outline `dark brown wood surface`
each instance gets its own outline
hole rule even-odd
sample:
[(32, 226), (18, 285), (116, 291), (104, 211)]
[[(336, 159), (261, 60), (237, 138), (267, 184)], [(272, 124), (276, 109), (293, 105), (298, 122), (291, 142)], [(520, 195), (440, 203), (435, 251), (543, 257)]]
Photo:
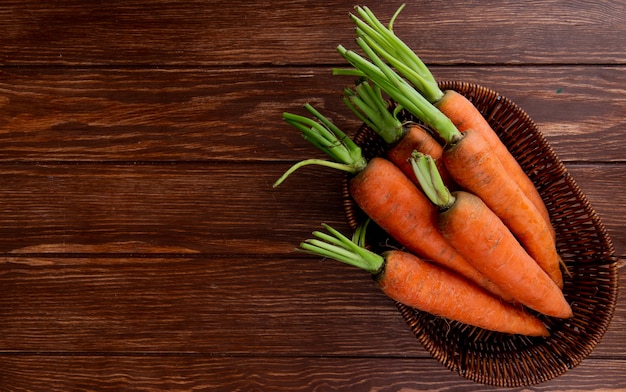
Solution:
[[(246, 1), (21, 1), (0, 3), (0, 329), (0, 391), (189, 391), (193, 390), (246, 391), (398, 391), (421, 390), (454, 391), (499, 390), (468, 381), (437, 363), (416, 341), (391, 300), (379, 292), (367, 274), (341, 264), (293, 252), (295, 247), (323, 222), (347, 230), (340, 193), (342, 175), (329, 169), (306, 168), (274, 190), (271, 183), (296, 160), (322, 156), (280, 119), (283, 111), (299, 112), (304, 102), (314, 103), (351, 133), (360, 125), (340, 101), (340, 92), (351, 80), (330, 75), (331, 68), (345, 65), (335, 50), (337, 43), (353, 47), (353, 28), (348, 16), (356, 3), (344, 1), (272, 1), (258, 4)], [(596, 209), (611, 234), (619, 259), (626, 260), (626, 64), (626, 1), (422, 1), (409, 3), (396, 22), (395, 30), (422, 56), (439, 80), (461, 80), (482, 84), (510, 98), (530, 114)], [(538, 391), (626, 390), (626, 304), (620, 298), (613, 321), (600, 345), (579, 366), (551, 381), (529, 388)], [(368, 4), (385, 21), (402, 2), (393, 1)]]

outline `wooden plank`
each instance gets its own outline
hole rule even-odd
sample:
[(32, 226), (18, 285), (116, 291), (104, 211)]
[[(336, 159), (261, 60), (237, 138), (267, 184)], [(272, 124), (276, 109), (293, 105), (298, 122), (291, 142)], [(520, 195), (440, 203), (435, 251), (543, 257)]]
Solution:
[[(250, 6), (249, 1), (189, 1), (183, 2), (145, 1), (101, 3), (68, 0), (51, 3), (29, 0), (6, 2), (0, 8), (0, 29), (5, 32), (0, 50), (1, 64), (14, 66), (48, 64), (53, 65), (105, 65), (216, 66), (233, 65), (338, 63), (340, 58), (335, 51), (336, 44), (353, 45), (354, 31), (348, 16), (355, 3), (351, 1), (319, 1), (314, 3), (284, 0)], [(407, 6), (395, 24), (395, 31), (429, 63), (559, 63), (598, 63), (625, 64), (626, 58), (622, 44), (626, 39), (621, 2), (600, 1), (590, 2), (555, 0), (526, 4), (515, 1), (431, 1)], [(395, 2), (370, 6), (385, 23), (402, 2)]]
[[(139, 353), (171, 354), (176, 353), (222, 356), (294, 357), (298, 356), (375, 357), (430, 357), (411, 332), (393, 303), (377, 289), (368, 274), (337, 262), (303, 257), (224, 257), (207, 255), (199, 257), (130, 257), (126, 258), (84, 257), (3, 257), (0, 267), (0, 352), (20, 354), (47, 353), (112, 353), (117, 355)], [(603, 339), (590, 356), (626, 360), (626, 303), (618, 302), (613, 321)], [(621, 285), (626, 284), (626, 276), (621, 275)]]
[(622, 216), (626, 210), (626, 199), (620, 190), (626, 182), (626, 169), (620, 165), (618, 170), (611, 170), (612, 166), (608, 166), (599, 168), (591, 165), (571, 166), (568, 170), (588, 199), (594, 209), (600, 217), (607, 228), (616, 249), (616, 252), (619, 257), (626, 259), (626, 240), (621, 233), (623, 230), (623, 220)]
[[(0, 162), (95, 161), (240, 161), (297, 160), (319, 155), (294, 129), (283, 122), (281, 115), (285, 111), (305, 114), (301, 105), (309, 101), (349, 133), (355, 132), (360, 123), (341, 101), (339, 94), (353, 79), (330, 76), (330, 67), (313, 68), (266, 68), (210, 70), (194, 69), (66, 69), (48, 68), (4, 70), (0, 75)], [(435, 67), (433, 71), (439, 80), (460, 80), (480, 84), (497, 91), (515, 102), (533, 118), (563, 160), (575, 162), (625, 161), (621, 146), (626, 143), (623, 115), (626, 109), (626, 75), (619, 67)]]
[[(330, 76), (330, 68), (344, 63), (334, 49), (339, 42), (353, 48), (354, 29), (347, 16), (355, 2), (278, 0), (266, 3), (215, 0), (106, 2), (9, 0), (0, 5), (0, 221), (0, 389), (61, 391), (124, 390), (365, 390), (506, 390), (475, 385), (444, 368), (417, 343), (391, 301), (378, 291), (367, 274), (346, 265), (294, 253), (293, 248), (323, 221), (345, 230), (340, 191), (341, 174), (325, 169), (306, 168), (276, 190), (271, 183), (294, 161), (320, 155), (280, 120), (282, 111), (301, 111), (301, 104), (311, 101), (351, 133), (360, 125), (340, 102), (339, 93), (349, 80)], [(417, 50), (439, 78), (481, 83), (516, 101), (537, 122), (608, 227), (623, 263), (626, 258), (623, 185), (626, 179), (624, 118), (626, 99), (624, 2), (551, 0), (543, 2), (437, 0), (407, 5), (394, 27)], [(560, 378), (537, 386), (506, 391), (618, 391), (626, 389), (623, 372), (626, 361), (626, 305), (620, 300), (611, 327), (589, 358)], [(370, 5), (386, 22), (402, 1)]]
[[(566, 162), (603, 161), (624, 162), (626, 158), (621, 147), (625, 126), (623, 116), (626, 110), (625, 90), (618, 86), (626, 85), (626, 73), (616, 68), (608, 67), (520, 67), (484, 68), (443, 67), (432, 69), (437, 80), (459, 80), (479, 84), (494, 90), (513, 101), (530, 116), (548, 140), (560, 158)], [(597, 150), (593, 145), (597, 144), (603, 146)]]
[[(305, 153), (310, 154), (312, 149), (281, 117), (284, 110), (301, 111), (303, 103), (310, 102), (321, 110), (326, 107), (325, 114), (337, 120), (354, 117), (338, 97), (346, 80), (329, 76), (330, 70), (261, 68), (228, 70), (130, 70), (126, 69), (104, 70), (13, 69), (1, 73), (0, 92), (2, 97), (0, 143), (0, 161), (100, 161), (104, 160), (141, 161), (197, 161), (216, 160), (251, 161), (285, 159), (297, 159)], [(348, 128), (358, 128), (358, 122), (354, 118)], [(299, 156), (293, 153), (294, 148), (299, 148)]]
[[(290, 166), (282, 164), (209, 164), (133, 165), (94, 165), (2, 166), (2, 186), (0, 190), (0, 250), (9, 253), (117, 253), (146, 254), (162, 253), (253, 254), (290, 254), (297, 243), (324, 222), (342, 227), (346, 225), (340, 198), (342, 174), (328, 169), (306, 169), (289, 180), (289, 185), (275, 190), (271, 185)], [(329, 200), (328, 195), (337, 195)]]
[(0, 320), (0, 351), (33, 352), (148, 352), (278, 356), (312, 355), (367, 356), (426, 355), (392, 302), (377, 289), (368, 274), (336, 262), (307, 258), (238, 257), (234, 258), (206, 255), (194, 258), (114, 258), (4, 257), (0, 269)]
[[(524, 392), (530, 388), (506, 388), (490, 387), (469, 381), (450, 371), (431, 359), (395, 358), (293, 358), (257, 357), (251, 358), (229, 357), (181, 356), (69, 356), (0, 356), (0, 381), (7, 390), (38, 390), (71, 392), (90, 391), (120, 391), (139, 390), (162, 391), (218, 390), (239, 391), (260, 390), (283, 391), (340, 391), (345, 390), (392, 391), (437, 391), (442, 392), (487, 390), (497, 392)], [(608, 392), (625, 390), (626, 386), (623, 380), (623, 362), (606, 359), (587, 361), (558, 378), (531, 387), (532, 391), (603, 391)]]
[[(155, 165), (146, 164), (14, 165), (0, 165), (0, 253), (43, 253), (206, 254), (290, 254), (294, 246), (325, 222), (342, 229), (347, 228), (342, 203), (342, 174), (327, 168), (307, 167), (296, 173), (278, 188), (273, 189), (272, 184), (290, 165), (281, 163), (252, 164), (214, 163), (172, 164)], [(626, 201), (621, 190), (626, 179), (626, 167), (622, 165), (572, 165), (570, 171), (602, 218), (612, 236), (619, 255), (626, 256), (626, 233), (622, 231)]]

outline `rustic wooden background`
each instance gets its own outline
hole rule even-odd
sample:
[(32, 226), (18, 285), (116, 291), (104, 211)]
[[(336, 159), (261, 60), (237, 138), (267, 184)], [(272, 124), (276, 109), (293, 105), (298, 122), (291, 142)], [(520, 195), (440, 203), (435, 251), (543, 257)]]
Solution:
[[(0, 391), (224, 390), (318, 391), (497, 390), (467, 381), (435, 362), (413, 337), (392, 302), (380, 293), (367, 275), (350, 267), (294, 253), (293, 248), (323, 222), (347, 230), (339, 194), (341, 174), (325, 169), (304, 169), (276, 190), (270, 184), (298, 159), (321, 156), (280, 119), (283, 111), (300, 112), (302, 103), (313, 102), (345, 129), (356, 130), (359, 124), (340, 101), (339, 93), (349, 80), (330, 75), (330, 68), (345, 64), (335, 51), (337, 43), (353, 47), (353, 27), (347, 16), (355, 2), (279, 0), (257, 3), (246, 1), (4, 1), (0, 6), (0, 364)], [(619, 258), (626, 259), (626, 50), (626, 1), (411, 1), (396, 22), (395, 30), (423, 57), (439, 80), (452, 79), (482, 84), (512, 99), (531, 115), (597, 210), (612, 236)], [(626, 304), (620, 299), (612, 325), (594, 352), (578, 367), (532, 391), (626, 390)], [(369, 3), (380, 18), (387, 21), (401, 1)]]

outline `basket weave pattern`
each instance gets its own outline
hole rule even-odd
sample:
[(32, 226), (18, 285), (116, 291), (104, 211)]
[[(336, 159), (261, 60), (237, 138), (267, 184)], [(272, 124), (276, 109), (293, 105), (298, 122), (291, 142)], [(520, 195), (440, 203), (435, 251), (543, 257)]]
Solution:
[[(547, 381), (576, 366), (589, 355), (602, 338), (613, 316), (617, 299), (618, 287), (617, 260), (611, 240), (603, 224), (576, 183), (527, 114), (511, 101), (491, 90), (478, 85), (461, 82), (441, 82), (441, 90), (455, 90), (470, 99), (487, 120), (536, 186), (548, 209), (556, 235), (557, 249), (572, 276), (564, 272), (564, 294), (571, 306), (575, 317), (564, 321), (539, 315), (552, 334), (547, 338), (536, 338), (492, 332), (443, 319), (397, 303), (398, 309), (418, 340), (430, 354), (448, 368), (466, 378), (480, 383), (506, 387), (527, 386)], [(355, 136), (355, 141), (362, 147), (365, 158), (384, 155), (386, 144), (372, 131), (364, 125)], [(347, 192), (348, 177), (344, 183), (344, 208), (349, 225), (354, 229), (365, 217)], [(376, 226), (369, 234), (368, 241), (372, 247), (381, 249), (395, 242)]]

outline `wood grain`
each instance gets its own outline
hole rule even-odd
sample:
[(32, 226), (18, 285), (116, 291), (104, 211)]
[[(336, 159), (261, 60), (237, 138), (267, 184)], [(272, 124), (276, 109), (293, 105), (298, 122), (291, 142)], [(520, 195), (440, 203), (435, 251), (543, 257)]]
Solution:
[[(325, 356), (348, 358), (411, 357), (430, 358), (413, 335), (393, 303), (378, 290), (368, 274), (335, 261), (292, 257), (270, 258), (203, 256), (193, 258), (117, 257), (25, 257), (5, 258), (6, 262), (0, 265), (0, 287), (4, 288), (0, 302), (0, 347), (16, 354), (50, 353), (131, 355), (135, 353), (190, 354), (222, 356), (314, 357)], [(626, 307), (619, 302), (612, 325), (590, 357), (626, 360), (626, 342), (622, 338), (625, 332)]]
[[(308, 167), (298, 171), (278, 188), (272, 188), (272, 184), (290, 165), (279, 163), (251, 164), (220, 163), (169, 164), (130, 164), (27, 165), (1, 165), (0, 212), (0, 252), (15, 254), (52, 253), (201, 254), (287, 254), (323, 222), (348, 230), (342, 204), (341, 187), (342, 174), (327, 168)], [(570, 171), (600, 215), (612, 236), (619, 255), (626, 256), (626, 235), (623, 231), (622, 213), (626, 210), (626, 200), (619, 191), (626, 180), (626, 168), (622, 165), (572, 165)]]
[[(342, 358), (314, 357), (270, 358), (248, 357), (218, 357), (189, 355), (129, 356), (42, 356), (32, 355), (9, 358), (0, 354), (0, 382), (10, 391), (46, 390), (52, 392), (90, 392), (96, 384), (101, 391), (159, 390), (176, 391), (206, 390), (233, 391), (256, 391), (279, 390), (317, 392), (356, 390), (390, 392), (436, 391), (443, 392), (469, 391), (519, 392), (536, 391), (622, 391), (626, 386), (624, 382), (611, 382), (606, 380), (620, 379), (623, 372), (622, 362), (606, 359), (588, 360), (559, 378), (528, 388), (506, 388), (484, 387), (472, 384), (428, 358)], [(598, 372), (602, 373), (602, 379), (598, 379)]]
[(283, 164), (235, 164), (231, 163), (183, 164), (165, 165), (113, 165), (95, 164), (73, 165), (2, 165), (0, 196), (4, 201), (0, 206), (0, 250), (9, 253), (124, 253), (141, 254), (160, 253), (251, 254), (255, 255), (291, 253), (298, 242), (324, 222), (347, 228), (341, 207), (341, 174), (330, 170), (305, 169), (286, 182), (283, 188), (273, 189), (272, 184), (290, 166)]
[(135, 352), (210, 353), (217, 355), (271, 355), (275, 356), (312, 355), (362, 356), (381, 355), (425, 355), (392, 302), (378, 291), (367, 274), (334, 262), (323, 262), (317, 259), (267, 258), (203, 256), (195, 258), (143, 258), (139, 259), (73, 258), (15, 258), (2, 266), (2, 320), (0, 342), (7, 350), (23, 352), (46, 351), (131, 353)]
[[(465, 380), (437, 363), (417, 342), (391, 300), (379, 292), (369, 275), (343, 264), (296, 253), (293, 249), (323, 222), (347, 231), (341, 201), (341, 174), (328, 169), (305, 167), (276, 190), (270, 185), (297, 160), (322, 156), (280, 119), (283, 111), (301, 112), (303, 103), (311, 102), (351, 134), (361, 125), (341, 102), (340, 91), (353, 80), (331, 75), (331, 67), (346, 65), (334, 49), (339, 43), (353, 48), (354, 29), (348, 18), (355, 2), (276, 0), (270, 2), (141, 0), (104, 2), (9, 0), (0, 4), (0, 249), (0, 391), (158, 391), (162, 390), (275, 391), (502, 391)], [(436, 1), (410, 2), (395, 23), (395, 31), (422, 56), (439, 80), (460, 80), (488, 86), (514, 101), (534, 119), (608, 228), (623, 264), (626, 260), (625, 212), (626, 74), (624, 1)], [(529, 388), (506, 391), (617, 391), (626, 389), (626, 305), (620, 298), (612, 323), (602, 341), (581, 365), (554, 380)], [(386, 22), (402, 2), (392, 1), (368, 4)], [(622, 267), (619, 282), (626, 285)]]
[[(317, 64), (341, 63), (335, 49), (337, 44), (352, 45), (353, 29), (348, 16), (355, 3), (350, 1), (322, 1), (314, 2), (283, 0), (251, 5), (248, 1), (144, 1), (103, 3), (72, 0), (56, 1), (53, 7), (44, 1), (4, 2), (0, 12), (0, 29), (6, 32), (0, 52), (1, 64), (14, 66), (43, 64), (79, 66), (90, 65), (195, 66)], [(405, 8), (395, 25), (396, 32), (429, 63), (464, 63), (625, 64), (626, 58), (622, 44), (626, 39), (624, 28), (625, 17), (620, 2), (601, 1), (597, 2), (553, 0), (528, 2), (506, 1), (429, 1), (412, 4)], [(387, 22), (402, 1), (369, 5), (383, 21)]]
[[(0, 71), (0, 162), (31, 161), (44, 162), (67, 161), (240, 161), (297, 160), (310, 157), (317, 152), (280, 118), (284, 111), (303, 113), (302, 105), (309, 101), (350, 134), (361, 125), (340, 100), (340, 91), (353, 82), (352, 78), (331, 76), (329, 66), (310, 68), (268, 68), (204, 70), (200, 69), (162, 69), (158, 70), (29, 68)], [(626, 142), (624, 115), (626, 109), (626, 75), (620, 67), (566, 67), (433, 67), (434, 74), (439, 80), (458, 80), (477, 83), (497, 91), (515, 102), (528, 113), (548, 139), (561, 159), (570, 162), (597, 161), (625, 162), (622, 147)]]

